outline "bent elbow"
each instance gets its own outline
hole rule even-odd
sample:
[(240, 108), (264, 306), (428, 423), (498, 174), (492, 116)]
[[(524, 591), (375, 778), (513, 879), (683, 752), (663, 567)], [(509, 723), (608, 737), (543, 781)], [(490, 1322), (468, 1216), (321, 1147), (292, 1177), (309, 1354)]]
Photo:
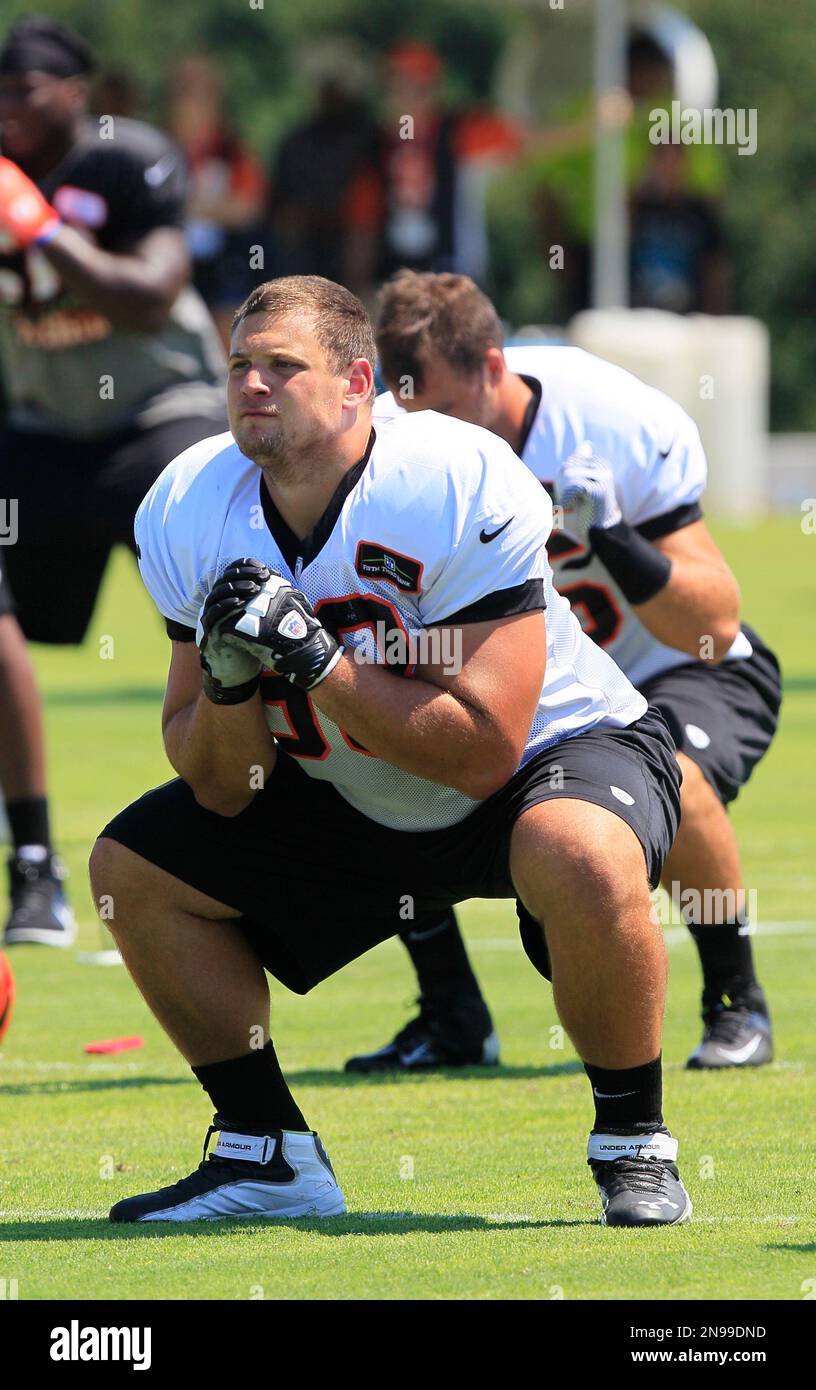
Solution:
[(241, 814), (248, 806), (253, 798), (252, 794), (235, 797), (216, 789), (191, 787), (196, 804), (204, 810), (225, 818), (233, 818)]
[(730, 650), (740, 631), (739, 619), (723, 619), (712, 625), (711, 631), (700, 636), (699, 654), (702, 659), (710, 664), (717, 664), (725, 658)]
[(498, 792), (508, 783), (517, 769), (522, 754), (514, 749), (503, 749), (481, 759), (479, 765), (469, 770), (467, 777), (461, 780), (457, 788), (473, 800), (484, 801)]

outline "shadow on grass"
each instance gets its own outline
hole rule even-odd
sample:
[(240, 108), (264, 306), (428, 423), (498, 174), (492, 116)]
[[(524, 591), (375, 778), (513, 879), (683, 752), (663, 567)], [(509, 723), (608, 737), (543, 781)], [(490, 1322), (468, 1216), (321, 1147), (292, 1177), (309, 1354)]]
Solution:
[(806, 1243), (794, 1243), (783, 1243), (767, 1244), (762, 1247), (770, 1251), (779, 1251), (791, 1253), (812, 1253), (816, 1252), (816, 1242)]
[(94, 1078), (67, 1080), (62, 1081), (56, 1080), (10, 1083), (0, 1085), (0, 1097), (6, 1096), (67, 1095), (115, 1089), (139, 1089), (150, 1086), (194, 1086), (194, 1078), (178, 1077), (154, 1076), (149, 1075), (117, 1078)]
[[(454, 1081), (528, 1080), (562, 1075), (583, 1074), (582, 1064), (576, 1060), (543, 1066), (509, 1066), (424, 1069), (419, 1072), (386, 1072), (366, 1074), (345, 1073), (341, 1070), (313, 1069), (287, 1072), (287, 1080), (292, 1084), (350, 1089), (355, 1087), (405, 1083), (426, 1077)], [(123, 1077), (60, 1079), (0, 1084), (0, 1098), (91, 1093), (110, 1090), (137, 1090), (154, 1086), (195, 1086), (194, 1078), (145, 1075)]]
[(107, 688), (50, 690), (44, 700), (46, 707), (78, 707), (82, 708), (102, 705), (107, 706), (118, 703), (151, 703), (161, 705), (164, 695), (164, 688), (160, 686), (114, 686)]
[(528, 1080), (565, 1075), (584, 1074), (582, 1062), (575, 1060), (545, 1065), (509, 1065), (444, 1068), (425, 1068), (408, 1072), (394, 1071), (359, 1073), (325, 1069), (310, 1069), (287, 1071), (286, 1078), (289, 1083), (315, 1086), (342, 1087), (362, 1085), (400, 1084), (426, 1077), (457, 1082), (463, 1080), (486, 1081), (509, 1080)]
[(330, 1237), (379, 1236), (414, 1234), (448, 1234), (452, 1232), (496, 1231), (599, 1227), (598, 1220), (541, 1220), (504, 1218), (498, 1215), (495, 1219), (465, 1214), (428, 1214), (386, 1211), (353, 1214), (328, 1218), (309, 1217), (268, 1219), (229, 1218), (215, 1222), (112, 1223), (105, 1218), (59, 1218), (0, 1222), (0, 1243), (103, 1240), (108, 1241), (165, 1239), (177, 1237), (228, 1237), (245, 1230), (256, 1232), (271, 1229), (289, 1228)]

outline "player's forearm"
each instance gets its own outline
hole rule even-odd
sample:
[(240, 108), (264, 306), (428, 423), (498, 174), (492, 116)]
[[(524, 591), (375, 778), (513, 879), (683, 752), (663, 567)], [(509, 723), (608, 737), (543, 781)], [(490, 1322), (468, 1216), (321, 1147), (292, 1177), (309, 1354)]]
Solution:
[(90, 308), (102, 313), (117, 326), (139, 332), (155, 332), (165, 322), (178, 291), (178, 286), (170, 281), (162, 268), (136, 256), (112, 254), (99, 249), (70, 227), (63, 226), (55, 236), (41, 248), (64, 282)]
[(402, 679), (383, 667), (356, 663), (347, 653), (328, 677), (309, 693), (314, 704), (368, 750), (389, 763), (415, 775), (452, 787), (477, 800), (485, 799), (506, 782), (516, 769), (520, 754), (509, 737), (505, 738), (492, 720), (480, 710), (432, 684), (421, 680)]
[(202, 694), (194, 702), (177, 711), (164, 727), (164, 740), (167, 757), (179, 775), (192, 789), (197, 801), (206, 809), (224, 816), (235, 816), (245, 809), (274, 767), (276, 756), (275, 741), (266, 724), (262, 702), (259, 695), (239, 705), (216, 706)]
[(695, 657), (714, 662), (722, 660), (739, 632), (739, 590), (729, 571), (701, 562), (674, 560), (669, 582), (658, 594), (634, 608), (638, 618), (659, 641)]

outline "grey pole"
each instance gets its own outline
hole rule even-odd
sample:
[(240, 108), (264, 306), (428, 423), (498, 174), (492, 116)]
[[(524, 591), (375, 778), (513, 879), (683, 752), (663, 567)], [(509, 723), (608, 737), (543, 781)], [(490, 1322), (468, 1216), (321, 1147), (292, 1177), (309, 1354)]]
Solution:
[(610, 95), (626, 88), (626, 0), (595, 0), (594, 52), (595, 116), (594, 185), (594, 232), (592, 256), (592, 303), (594, 308), (622, 307), (628, 305), (628, 227), (625, 126), (616, 113), (616, 104)]

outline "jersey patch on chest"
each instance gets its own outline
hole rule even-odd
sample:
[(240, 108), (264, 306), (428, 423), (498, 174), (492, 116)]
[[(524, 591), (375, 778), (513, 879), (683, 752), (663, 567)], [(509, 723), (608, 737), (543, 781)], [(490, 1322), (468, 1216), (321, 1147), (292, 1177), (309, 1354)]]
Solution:
[(423, 564), (417, 560), (390, 549), (376, 542), (360, 541), (357, 546), (355, 561), (355, 568), (358, 575), (367, 579), (379, 579), (391, 582), (404, 593), (419, 593)]

